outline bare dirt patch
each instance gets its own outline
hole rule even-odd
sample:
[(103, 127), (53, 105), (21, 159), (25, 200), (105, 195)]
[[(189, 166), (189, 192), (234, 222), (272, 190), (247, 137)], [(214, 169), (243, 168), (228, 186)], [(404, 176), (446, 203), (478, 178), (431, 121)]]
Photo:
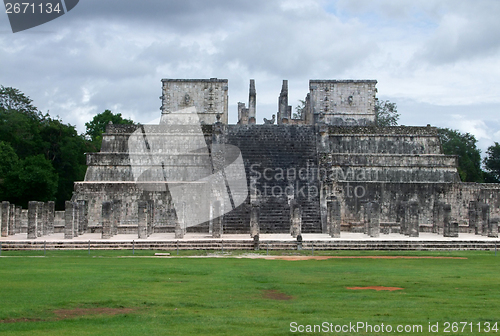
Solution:
[(389, 291), (404, 290), (404, 288), (393, 287), (375, 286), (370, 286), (368, 287), (346, 287), (347, 289), (354, 290), (368, 290), (385, 291)]
[(285, 294), (276, 290), (264, 290), (263, 293), (264, 298), (275, 300), (289, 300), (293, 299), (293, 297)]
[(61, 309), (53, 311), (56, 315), (58, 320), (63, 319), (67, 319), (84, 316), (93, 315), (103, 315), (110, 316), (129, 313), (135, 310), (131, 308), (110, 308), (102, 307), (100, 308), (83, 308), (65, 309)]
[(274, 256), (272, 257), (265, 257), (265, 259), (276, 260), (287, 260), (291, 261), (306, 260), (316, 260), (339, 259), (468, 259), (464, 257), (443, 257), (421, 256)]
[(37, 322), (44, 321), (41, 319), (36, 319), (22, 318), (18, 318), (16, 319), (10, 319), (0, 320), (0, 323), (10, 323), (27, 322)]
[(53, 312), (56, 316), (56, 318), (48, 319), (28, 318), (24, 318), (10, 319), (0, 320), (0, 323), (7, 323), (30, 322), (59, 321), (60, 320), (75, 318), (83, 316), (103, 315), (110, 316), (129, 313), (133, 312), (135, 310), (132, 308), (110, 308), (103, 307), (99, 308), (84, 308), (64, 309), (54, 310)]

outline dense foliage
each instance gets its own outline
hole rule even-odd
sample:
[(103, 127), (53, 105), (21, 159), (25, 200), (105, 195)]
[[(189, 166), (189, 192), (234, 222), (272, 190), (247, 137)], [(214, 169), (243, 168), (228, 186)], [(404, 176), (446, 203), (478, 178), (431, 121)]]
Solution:
[(385, 127), (386, 126), (398, 126), (399, 115), (400, 116), (397, 112), (397, 107), (396, 103), (391, 103), (389, 100), (383, 101), (376, 100), (375, 107), (376, 120), (377, 126)]
[(500, 183), (500, 144), (497, 142), (495, 142), (495, 145), (489, 147), (486, 152), (487, 156), (484, 160), (485, 170), (486, 170), (485, 175), (485, 182)]
[(87, 124), (87, 130), (90, 140), (83, 135), (79, 135), (73, 125), (65, 124), (61, 120), (52, 118), (47, 114), (43, 115), (32, 103), (31, 99), (15, 88), (0, 86), (0, 200), (6, 200), (26, 207), (30, 200), (44, 201), (55, 200), (57, 209), (63, 209), (65, 201), (71, 199), (75, 181), (83, 181), (86, 170), (86, 162), (85, 153), (99, 150), (103, 132), (106, 124), (110, 121), (114, 123), (131, 123), (130, 119), (125, 121), (120, 114), (114, 115), (108, 110), (95, 116), (92, 122)]
[(438, 130), (444, 154), (449, 155), (458, 155), (458, 170), (460, 177), (463, 182), (484, 182), (483, 173), (481, 169), (481, 154), (476, 145), (477, 141), (473, 134), (465, 133), (460, 133), (459, 131), (446, 128), (443, 128)]
[(102, 135), (105, 131), (107, 126), (110, 122), (114, 124), (134, 124), (133, 120), (122, 118), (121, 113), (114, 114), (109, 110), (105, 110), (104, 112), (94, 116), (93, 120), (85, 124), (86, 128), (86, 135), (90, 138), (92, 146), (94, 151), (99, 151), (102, 143)]

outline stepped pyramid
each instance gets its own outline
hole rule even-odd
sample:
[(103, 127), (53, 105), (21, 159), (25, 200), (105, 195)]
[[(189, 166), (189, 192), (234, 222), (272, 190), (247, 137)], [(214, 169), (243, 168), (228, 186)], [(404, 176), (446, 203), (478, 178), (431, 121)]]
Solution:
[[(238, 104), (238, 125), (228, 125), (228, 81), (214, 78), (197, 80), (163, 79), (161, 122), (156, 126), (108, 125), (100, 153), (87, 154), (88, 169), (84, 182), (76, 182), (73, 200), (86, 204), (89, 222), (88, 231), (101, 231), (101, 202), (114, 201), (119, 220), (118, 232), (138, 232), (138, 201), (148, 201), (153, 232), (172, 232), (180, 219), (190, 231), (211, 232), (214, 218), (222, 217), (224, 233), (249, 233), (252, 209), (258, 208), (260, 233), (290, 233), (291, 207), (298, 206), (301, 211), (301, 233), (327, 233), (327, 204), (333, 200), (340, 202), (340, 219), (344, 229), (354, 229), (363, 223), (366, 205), (373, 201), (380, 205), (380, 222), (389, 225), (401, 222), (401, 209), (411, 202), (418, 203), (418, 222), (422, 230), (433, 230), (442, 223), (442, 208), (445, 203), (451, 206), (451, 218), (465, 230), (471, 230), (478, 217), (478, 204), (487, 204), (490, 217), (500, 217), (499, 184), (460, 183), (457, 168), (457, 158), (443, 154), (437, 131), (435, 127), (377, 127), (374, 108), (376, 97), (376, 80), (311, 80), (305, 106), (300, 118), (292, 118), (288, 98), (288, 84), (285, 80), (278, 101), (278, 113), (263, 124), (257, 124), (255, 81), (250, 80), (249, 107), (242, 103)], [(174, 114), (188, 110), (192, 112), (186, 117), (195, 119), (196, 128), (186, 127), (183, 123), (193, 124), (192, 120), (172, 123)], [(214, 213), (214, 200), (219, 200), (222, 208)], [(157, 144), (156, 151), (150, 153), (153, 143)]]

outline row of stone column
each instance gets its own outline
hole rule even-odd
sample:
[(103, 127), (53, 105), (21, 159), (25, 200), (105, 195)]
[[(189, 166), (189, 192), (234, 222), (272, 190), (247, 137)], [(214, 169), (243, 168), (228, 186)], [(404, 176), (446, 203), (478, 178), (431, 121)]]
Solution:
[(79, 236), (84, 234), (87, 230), (88, 226), (87, 205), (87, 201), (80, 200), (75, 202), (70, 201), (66, 201), (65, 204), (64, 223), (65, 221), (64, 235), (64, 239), (72, 239)]
[[(302, 225), (302, 207), (297, 201), (293, 200), (290, 203), (290, 234), (294, 239), (301, 235)], [(260, 216), (260, 207), (255, 203), (251, 205), (250, 212), (250, 234), (251, 238), (259, 236), (260, 232), (259, 220)]]
[[(477, 234), (490, 237), (498, 238), (498, 227), (499, 219), (495, 218), (490, 218), (490, 205), (480, 202), (471, 202), (472, 204), (469, 213), (469, 230)], [(419, 237), (419, 223), (420, 207), (418, 201), (410, 201), (408, 202), (401, 202), (398, 209), (398, 220), (400, 223), (400, 233), (412, 237)], [(457, 221), (453, 221), (451, 214), (451, 205), (441, 203), (434, 207), (435, 214), (434, 215), (433, 232), (443, 235), (445, 237), (458, 237), (459, 233), (459, 225)], [(365, 224), (364, 233), (372, 237), (379, 237), (381, 232), (380, 223), (380, 205), (376, 202), (368, 202), (362, 208), (363, 219)], [(341, 221), (340, 210), (340, 204), (338, 200), (334, 199), (327, 201), (327, 232), (331, 237), (340, 238), (340, 225)]]
[(43, 236), (50, 235), (54, 234), (54, 227), (55, 205), (54, 201), (44, 202), (30, 201), (28, 204), (28, 220), (27, 235), (27, 239), (35, 239)]
[[(487, 203), (473, 201), (475, 202), (470, 202), (469, 211), (469, 220), (468, 233), (473, 233), (479, 235), (497, 238), (498, 236), (498, 218), (490, 218), (490, 207)], [(433, 233), (443, 234), (446, 237), (458, 237), (459, 233), (459, 226), (458, 222), (453, 220), (451, 216), (451, 205), (442, 203), (438, 203), (434, 205), (434, 212)]]
[(7, 237), (11, 235), (14, 235), (21, 232), (21, 216), (22, 210), (21, 206), (17, 206), (8, 202), (9, 201), (5, 201), (1, 203), (0, 210), (0, 232), (2, 237)]
[[(102, 209), (101, 216), (102, 224), (101, 239), (109, 239), (114, 236), (118, 234), (118, 227), (120, 226), (121, 222), (122, 200), (114, 200), (112, 201), (108, 201), (102, 202)], [(139, 202), (139, 210), (141, 206)], [(146, 203), (146, 210), (147, 208), (147, 201)]]
[(490, 218), (490, 207), (488, 204), (481, 202), (474, 201), (469, 203), (469, 233), (474, 233), (477, 235), (479, 235), (497, 238), (498, 236), (498, 226), (499, 218)]
[[(118, 233), (118, 226), (120, 225), (121, 207), (121, 202), (120, 200), (102, 202), (102, 211), (101, 215), (102, 223), (102, 239), (109, 239)], [(147, 239), (150, 235), (154, 233), (154, 201), (150, 200), (142, 200), (138, 202), (138, 224), (137, 229), (138, 239)], [(185, 207), (181, 205), (180, 209), (176, 209), (178, 214), (175, 227), (175, 239), (183, 239), (186, 232), (185, 223), (181, 222), (185, 216), (181, 214), (185, 211)], [(67, 202), (68, 211), (67, 232), (68, 232), (67, 239), (71, 239), (71, 232), (76, 232), (72, 224), (78, 222), (78, 219), (74, 217), (78, 215), (78, 211), (71, 211), (71, 207), (78, 206), (72, 202)], [(212, 219), (212, 234), (213, 238), (221, 238), (223, 233), (222, 220), (222, 216)], [(221, 212), (221, 201), (214, 201), (212, 204), (212, 213), (216, 214)]]
[[(185, 206), (183, 203), (180, 208), (176, 209), (177, 215), (175, 226), (175, 239), (183, 239), (186, 232), (186, 226), (182, 219), (185, 218), (184, 212), (185, 210)], [(215, 238), (222, 238), (223, 232), (223, 216), (218, 216), (218, 217), (211, 219), (212, 237)], [(211, 214), (222, 214), (222, 202), (218, 200), (212, 202), (211, 207)], [(251, 232), (252, 230), (252, 220), (251, 222)], [(258, 229), (258, 223), (257, 225), (257, 231)]]
[[(332, 200), (327, 202), (327, 233), (334, 238), (340, 238), (341, 225), (340, 204), (339, 200)], [(294, 200), (290, 201), (290, 235), (295, 238), (301, 235), (302, 225), (302, 208), (299, 203)], [(253, 238), (260, 234), (259, 220), (260, 214), (260, 209), (258, 205), (252, 203), (250, 211), (250, 236)], [(379, 221), (374, 218), (371, 223), (374, 225), (373, 234), (377, 231), (376, 226), (378, 223), (378, 233), (380, 231)], [(372, 211), (375, 211), (375, 204), (374, 207)], [(378, 203), (377, 208), (378, 210)]]
[(459, 225), (457, 221), (453, 221), (451, 214), (451, 205), (439, 202), (434, 204), (433, 215), (433, 225), (432, 232), (438, 234), (442, 235), (445, 237), (459, 237)]

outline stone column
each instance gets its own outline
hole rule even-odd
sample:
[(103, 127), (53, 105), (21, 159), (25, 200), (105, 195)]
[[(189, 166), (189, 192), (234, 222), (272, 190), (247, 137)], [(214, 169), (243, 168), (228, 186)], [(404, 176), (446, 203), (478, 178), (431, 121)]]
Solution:
[(37, 237), (37, 214), (38, 202), (34, 201), (30, 201), (28, 205), (28, 217), (27, 238), (30, 239), (36, 239)]
[(138, 238), (141, 239), (147, 239), (147, 202), (145, 201), (139, 201), (138, 204)]
[(15, 210), (15, 206), (14, 204), (10, 204), (9, 215), (9, 221), (8, 226), (9, 226), (8, 230), (8, 234), (11, 235), (15, 235), (15, 217), (16, 215)]
[[(444, 230), (443, 234), (444, 236), (445, 237), (456, 237), (454, 232), (455, 230), (453, 226), (455, 225), (451, 222), (451, 206), (448, 204), (444, 204), (443, 207)], [(457, 227), (458, 229), (458, 224)]]
[(43, 202), (37, 202), (37, 217), (36, 215), (37, 221), (37, 237), (42, 237), (43, 235)]
[(250, 79), (249, 98), (248, 118), (249, 122), (251, 119), (255, 125), (256, 117), (256, 96), (255, 81), (254, 79)]
[(341, 234), (341, 220), (340, 205), (339, 200), (335, 199), (327, 202), (328, 224), (328, 231), (329, 235), (333, 238), (340, 238)]
[(288, 80), (283, 80), (282, 89), (279, 98), (278, 106), (279, 108), (277, 118), (277, 124), (289, 123), (288, 122), (290, 118), (291, 120), (291, 116), (289, 114), (288, 103)]
[(48, 203), (42, 203), (42, 235), (44, 236), (48, 235), (48, 213), (49, 209), (48, 208)]
[(48, 203), (47, 201), (48, 211), (47, 221), (48, 229), (48, 234), (50, 235), (54, 234), (54, 229), (55, 209), (55, 202), (53, 201), (49, 201)]
[(409, 202), (409, 207), (408, 205), (409, 211), (409, 219), (407, 228), (409, 236), (412, 237), (419, 237), (419, 203), (415, 201), (411, 201), (413, 202)]
[(15, 230), (16, 234), (20, 234), (21, 232), (21, 225), (22, 207), (20, 206), (16, 206), (16, 210), (15, 225)]
[(371, 238), (378, 238), (380, 235), (380, 210), (379, 203), (375, 202), (370, 202), (368, 205), (368, 209), (367, 213), (368, 217), (368, 232)]
[(260, 210), (259, 206), (255, 205), (251, 205), (250, 222), (250, 234), (251, 238), (254, 238), (255, 236), (259, 236), (260, 232), (259, 221), (260, 214)]
[(302, 215), (302, 211), (301, 206), (297, 203), (292, 206), (290, 206), (291, 214), (291, 228), (290, 232), (293, 238), (295, 238), (301, 234)]
[(147, 202), (148, 210), (147, 223), (148, 233), (148, 237), (154, 233), (154, 229), (153, 225), (154, 223), (154, 201), (152, 200), (148, 200)]
[(490, 218), (490, 223), (488, 233), (488, 237), (494, 238), (498, 238), (498, 224), (500, 219), (498, 218)]
[(251, 239), (260, 234), (260, 228), (259, 224), (260, 216), (260, 207), (257, 201), (257, 180), (255, 176), (251, 176), (250, 179), (250, 224), (249, 222), (250, 228), (250, 233)]
[(110, 239), (112, 236), (112, 211), (113, 203), (108, 201), (104, 201), (106, 202), (102, 202), (102, 233), (101, 238), (104, 239)]
[(9, 233), (9, 219), (10, 203), (6, 201), (3, 201), (1, 205), (2, 206), (1, 211), (1, 236), (4, 237), (8, 237)]
[(73, 239), (74, 237), (74, 206), (73, 202), (69, 201), (65, 201), (65, 224), (64, 235), (64, 239)]
[(409, 211), (408, 213), (408, 202), (403, 201), (405, 202), (399, 202), (397, 210), (397, 222), (399, 219), (400, 227), (400, 234), (405, 235), (407, 234), (406, 226), (407, 224)]
[(459, 223), (455, 221), (452, 221), (450, 222), (449, 237), (459, 237)]
[(77, 206), (78, 212), (78, 233), (79, 235), (83, 235), (86, 231), (87, 214), (87, 210), (86, 201), (82, 200), (78, 200), (77, 202), (78, 208)]
[(118, 233), (118, 227), (120, 226), (121, 222), (122, 200), (113, 200), (113, 230), (112, 234), (115, 235), (119, 234)]
[(485, 203), (481, 203), (480, 205), (481, 217), (481, 225), (480, 229), (481, 229), (480, 233), (483, 237), (488, 235), (488, 230), (490, 218), (490, 207), (489, 205)]
[(434, 201), (433, 214), (433, 227), (432, 232), (438, 234), (442, 235), (443, 233), (443, 203), (438, 201)]
[[(321, 181), (320, 186), (320, 216), (322, 233), (327, 233), (328, 235), (328, 205), (327, 205), (329, 198), (330, 191), (329, 191), (327, 183), (323, 181)], [(293, 181), (290, 185), (291, 189), (294, 190), (294, 194), (295, 193), (294, 186)]]
[(73, 233), (74, 237), (78, 237), (79, 229), (79, 209), (78, 204), (77, 202), (73, 202)]
[(476, 228), (478, 221), (479, 217), (478, 214), (477, 203), (476, 201), (472, 201), (470, 202), (469, 203), (469, 207), (468, 214), (469, 220), (468, 233), (476, 233)]
[(367, 212), (367, 205), (366, 203), (360, 205), (360, 212), (359, 210), (360, 216), (359, 221), (363, 228), (363, 234), (367, 234), (369, 233), (368, 231)]
[[(224, 216), (220, 216), (213, 219), (213, 228), (212, 237), (215, 238), (222, 238), (223, 232), (223, 225), (222, 218)], [(214, 215), (222, 213), (221, 204), (222, 203), (218, 200), (217, 200), (213, 202), (212, 207), (213, 205), (213, 210), (212, 212)]]

